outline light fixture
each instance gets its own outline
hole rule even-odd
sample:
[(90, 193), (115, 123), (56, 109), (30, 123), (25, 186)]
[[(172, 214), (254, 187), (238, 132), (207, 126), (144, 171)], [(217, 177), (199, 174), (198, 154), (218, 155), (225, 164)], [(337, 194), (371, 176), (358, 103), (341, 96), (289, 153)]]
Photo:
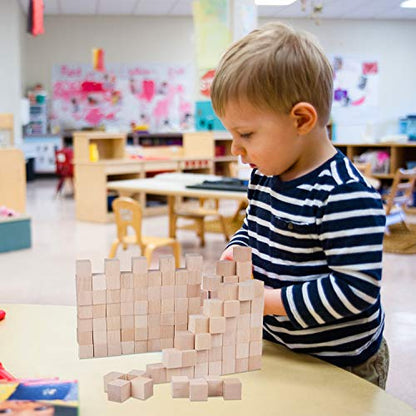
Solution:
[(297, 0), (255, 0), (255, 4), (261, 6), (284, 6), (289, 5), (295, 2)]
[(403, 1), (400, 5), (400, 7), (405, 8), (416, 8), (416, 0), (405, 0), (407, 1)]

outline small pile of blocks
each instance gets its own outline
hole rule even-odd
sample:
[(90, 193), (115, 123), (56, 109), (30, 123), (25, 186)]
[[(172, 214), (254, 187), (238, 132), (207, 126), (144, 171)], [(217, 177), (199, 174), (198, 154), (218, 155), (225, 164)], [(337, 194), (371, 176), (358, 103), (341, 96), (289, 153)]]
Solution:
[(190, 379), (185, 376), (173, 376), (171, 382), (171, 394), (173, 398), (188, 398), (192, 401), (204, 401), (208, 400), (208, 397), (222, 397), (226, 400), (241, 400), (242, 396), (242, 382), (237, 378), (229, 378), (223, 379), (218, 376), (206, 376), (203, 378)]
[(201, 308), (201, 287), (203, 259), (199, 254), (186, 254), (186, 269), (175, 269), (174, 256), (160, 256), (158, 270), (148, 270), (146, 257), (133, 257), (131, 271), (120, 272), (120, 264), (118, 259), (105, 259), (104, 273), (91, 273), (91, 260), (77, 260), (76, 265), (77, 321), (77, 338), (79, 346), (79, 358), (102, 357), (156, 351), (173, 347), (175, 331), (187, 329), (189, 315), (199, 313)]

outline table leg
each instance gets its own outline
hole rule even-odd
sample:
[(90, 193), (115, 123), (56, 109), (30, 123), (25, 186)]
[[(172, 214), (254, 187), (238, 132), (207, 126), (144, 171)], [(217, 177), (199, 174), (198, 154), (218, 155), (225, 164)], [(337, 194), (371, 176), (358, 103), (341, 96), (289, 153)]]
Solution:
[(175, 227), (174, 220), (175, 222), (174, 216), (175, 200), (175, 196), (169, 196), (167, 197), (168, 205), (169, 227), (169, 237), (174, 238), (175, 236)]

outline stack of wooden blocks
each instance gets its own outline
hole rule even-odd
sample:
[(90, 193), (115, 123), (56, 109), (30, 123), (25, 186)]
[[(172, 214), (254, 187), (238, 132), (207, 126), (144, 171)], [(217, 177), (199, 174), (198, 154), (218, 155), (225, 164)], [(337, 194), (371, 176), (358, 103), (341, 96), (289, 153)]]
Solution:
[(118, 259), (106, 259), (104, 273), (92, 273), (90, 260), (77, 260), (76, 267), (77, 308), (78, 317), (77, 334), (80, 358), (102, 357), (162, 350), (174, 346), (174, 335), (176, 331), (187, 330), (189, 314), (200, 314), (201, 304), (201, 290), (203, 258), (199, 255), (190, 254), (186, 256), (186, 269), (175, 269), (174, 256), (160, 256), (159, 270), (148, 270), (146, 257), (133, 257), (131, 271), (120, 272), (120, 264)]

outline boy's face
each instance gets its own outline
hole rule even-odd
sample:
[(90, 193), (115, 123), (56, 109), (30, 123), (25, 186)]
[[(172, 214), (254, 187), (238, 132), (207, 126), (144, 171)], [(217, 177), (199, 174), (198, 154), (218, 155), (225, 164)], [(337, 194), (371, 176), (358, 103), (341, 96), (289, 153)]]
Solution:
[(302, 137), (298, 135), (296, 119), (288, 115), (257, 109), (246, 102), (236, 103), (232, 101), (225, 106), (225, 115), (220, 119), (232, 135), (233, 139), (231, 150), (233, 155), (241, 156), (243, 163), (248, 163), (253, 168), (257, 168), (265, 175), (270, 176), (279, 175), (282, 180), (290, 180), (297, 176), (297, 164), (302, 154)]

